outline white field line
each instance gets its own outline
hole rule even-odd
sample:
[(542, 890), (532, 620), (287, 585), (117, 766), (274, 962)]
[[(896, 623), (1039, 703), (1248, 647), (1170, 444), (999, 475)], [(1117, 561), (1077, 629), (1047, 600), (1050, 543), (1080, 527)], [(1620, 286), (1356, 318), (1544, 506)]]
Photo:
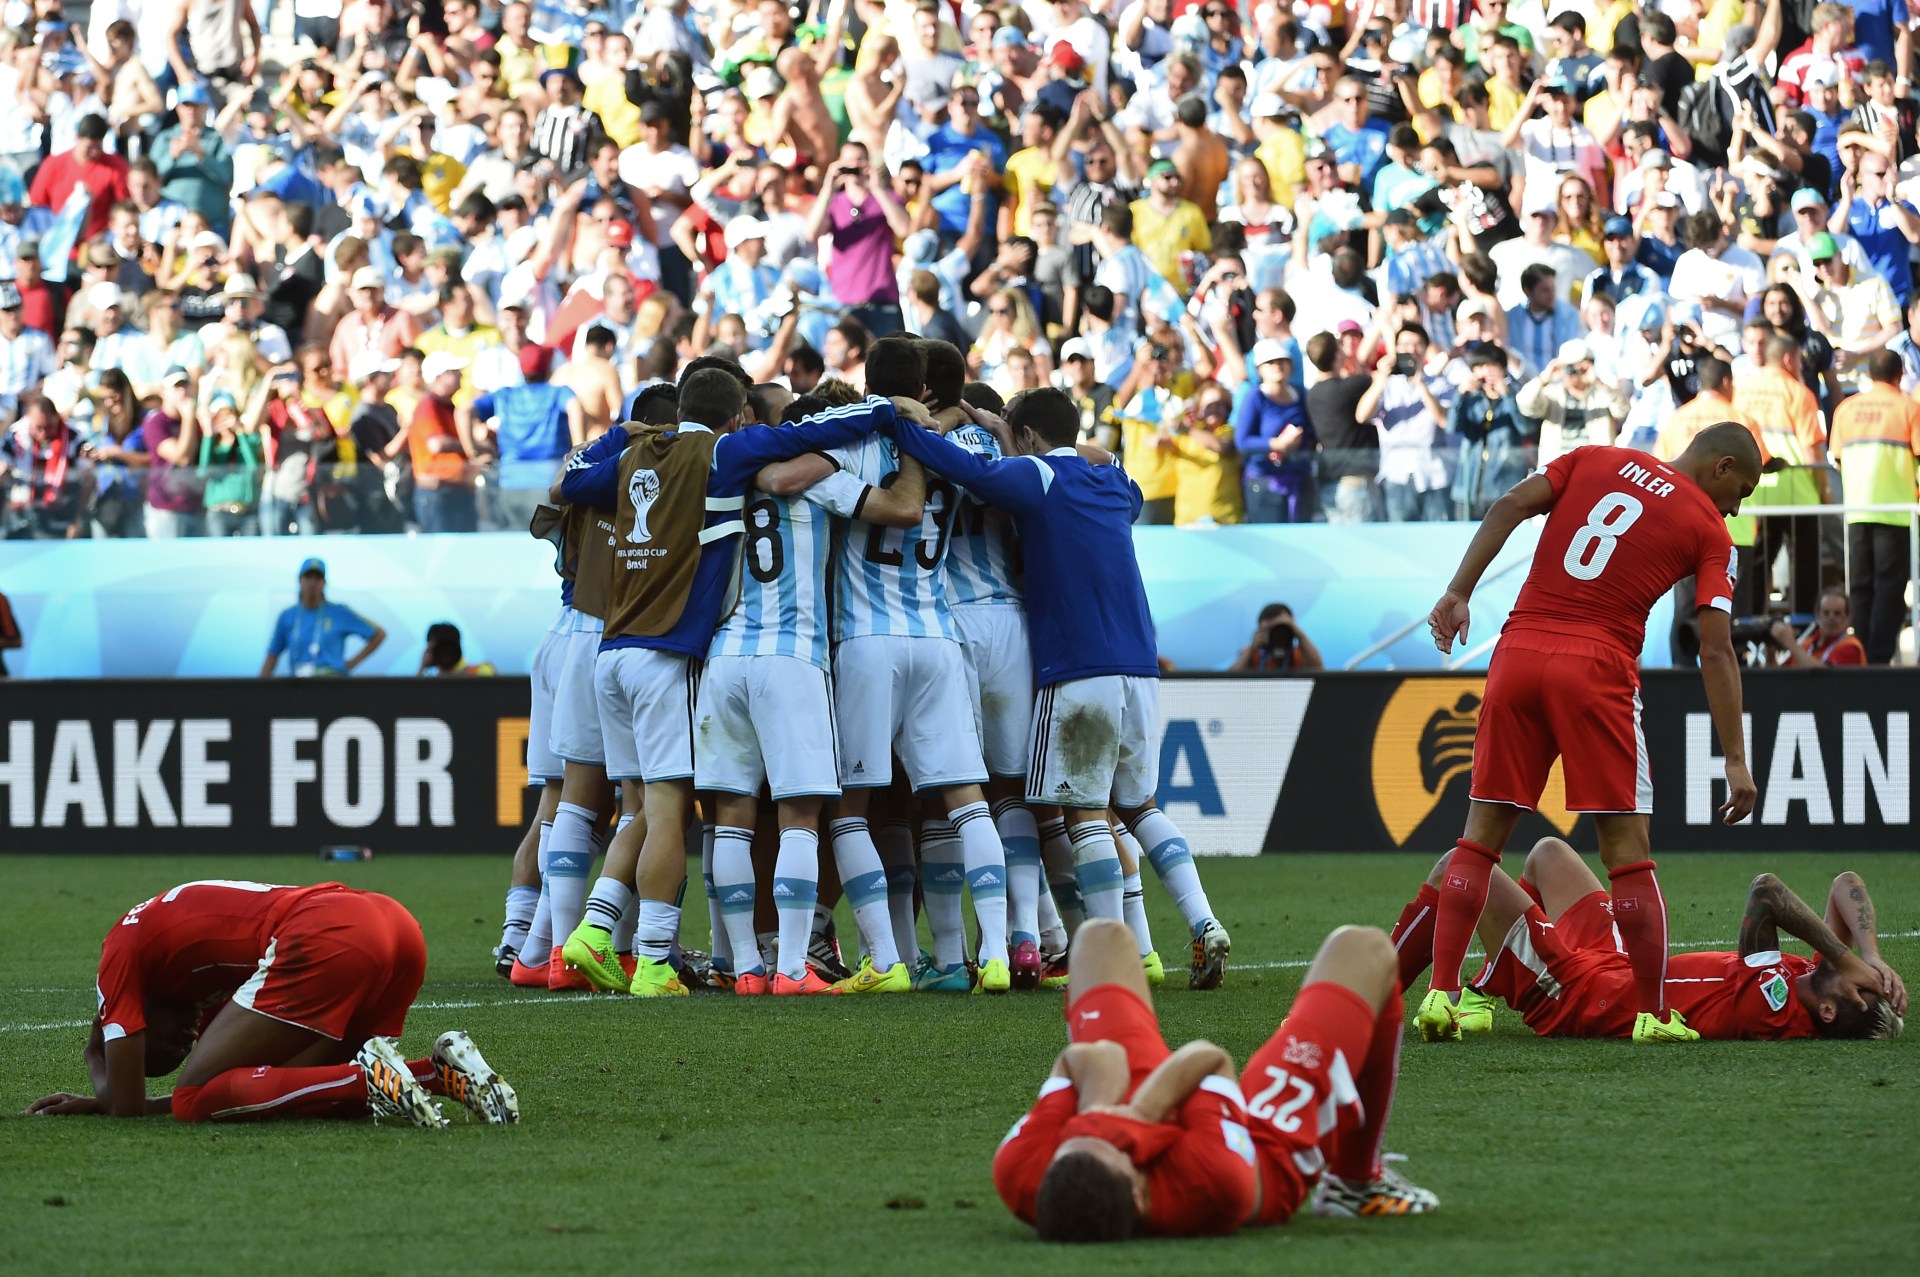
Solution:
[[(585, 1000), (576, 994), (563, 996), (530, 996), (522, 998), (463, 999), (416, 1002), (411, 1009), (429, 1011), (504, 1006), (550, 1005), (576, 1003)], [(61, 1031), (87, 1027), (93, 1022), (89, 1018), (53, 1022), (0, 1024), (0, 1033)], [(1310, 959), (1252, 963), (1229, 963), (1232, 970), (1261, 970), (1304, 969), (1312, 963)], [(1674, 949), (1711, 949), (1732, 946), (1735, 941), (1717, 940), (1700, 942), (1676, 942), (1669, 946)], [(1881, 940), (1920, 938), (1920, 929), (1881, 933)], [(41, 987), (17, 991), (45, 993), (83, 993), (85, 988)], [(1469, 952), (1468, 958), (1484, 958), (1481, 952)]]

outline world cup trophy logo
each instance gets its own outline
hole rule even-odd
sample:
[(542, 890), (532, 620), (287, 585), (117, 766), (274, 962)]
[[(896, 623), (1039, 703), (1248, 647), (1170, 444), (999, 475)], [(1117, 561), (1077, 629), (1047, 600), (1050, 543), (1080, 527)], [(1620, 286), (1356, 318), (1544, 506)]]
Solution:
[(648, 520), (651, 507), (660, 495), (661, 485), (657, 473), (651, 470), (637, 470), (630, 476), (627, 492), (628, 499), (634, 510), (633, 526), (625, 538), (629, 544), (645, 544), (653, 540), (648, 525)]

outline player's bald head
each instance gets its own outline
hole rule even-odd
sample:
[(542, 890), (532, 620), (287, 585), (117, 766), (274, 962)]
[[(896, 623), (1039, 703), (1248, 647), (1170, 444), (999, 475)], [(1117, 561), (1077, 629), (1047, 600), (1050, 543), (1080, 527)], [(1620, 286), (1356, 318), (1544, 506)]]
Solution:
[(1721, 422), (1706, 428), (1691, 442), (1682, 458), (1692, 457), (1697, 461), (1710, 463), (1729, 457), (1741, 472), (1758, 479), (1763, 464), (1758, 443), (1746, 426), (1736, 422)]
[(1744, 425), (1734, 422), (1721, 422), (1703, 429), (1673, 463), (1675, 469), (1687, 475), (1702, 489), (1719, 512), (1729, 517), (1738, 513), (1742, 501), (1751, 495), (1761, 476), (1763, 465), (1759, 443)]
[(1068, 1141), (1050, 1164), (1039, 1186), (1035, 1203), (1035, 1228), (1040, 1241), (1080, 1243), (1127, 1241), (1136, 1230), (1139, 1212), (1134, 1180), (1125, 1155), (1105, 1142), (1085, 1138)]

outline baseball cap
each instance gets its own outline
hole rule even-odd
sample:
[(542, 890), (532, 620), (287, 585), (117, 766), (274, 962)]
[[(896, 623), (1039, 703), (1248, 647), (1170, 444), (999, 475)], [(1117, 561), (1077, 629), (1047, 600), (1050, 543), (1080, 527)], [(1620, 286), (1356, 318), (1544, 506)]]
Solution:
[[(949, 85), (936, 81), (923, 81), (910, 87), (908, 97), (910, 104), (917, 107), (944, 107), (951, 101), (952, 91)], [(749, 97), (753, 95), (749, 89)]]
[(208, 407), (210, 411), (216, 412), (222, 409), (238, 412), (238, 403), (233, 394), (224, 390), (214, 391), (208, 401)]
[(298, 575), (302, 577), (311, 574), (320, 576), (324, 578), (327, 574), (325, 561), (320, 558), (316, 557), (309, 557), (300, 564)]
[(1026, 34), (1017, 28), (1010, 26), (1004, 26), (995, 31), (992, 43), (992, 47), (1023, 48), (1031, 47), (1031, 43)]
[(727, 224), (724, 234), (725, 245), (731, 251), (750, 240), (766, 240), (766, 227), (760, 220), (752, 217), (736, 217)]
[(212, 248), (224, 253), (227, 248), (226, 242), (214, 231), (208, 230), (197, 233), (189, 243), (189, 249)]
[(518, 356), (518, 362), (523, 377), (536, 381), (545, 379), (550, 373), (552, 364), (553, 350), (547, 346), (530, 343), (522, 347)]
[(1824, 208), (1826, 204), (1825, 198), (1819, 190), (1809, 187), (1804, 187), (1794, 193), (1790, 201), (1791, 209), (1796, 212), (1811, 208)]
[(350, 291), (376, 290), (384, 293), (386, 285), (385, 277), (377, 267), (364, 266), (357, 269), (353, 274), (350, 285)]
[(178, 105), (194, 104), (206, 107), (211, 104), (211, 95), (204, 82), (194, 80), (178, 87), (176, 91), (176, 101)]
[(1250, 353), (1249, 362), (1256, 369), (1265, 364), (1278, 361), (1291, 361), (1294, 357), (1288, 342), (1280, 339), (1264, 339), (1255, 343)]
[(1254, 96), (1250, 108), (1251, 118), (1274, 118), (1285, 114), (1286, 104), (1279, 94), (1271, 92), (1263, 92)]
[(1071, 77), (1077, 77), (1085, 68), (1085, 60), (1073, 46), (1063, 39), (1055, 43), (1048, 52), (1047, 63), (1064, 71)]
[(1672, 161), (1670, 156), (1665, 150), (1655, 149), (1646, 153), (1640, 161), (1640, 168), (1672, 169)]
[(748, 72), (743, 81), (743, 93), (751, 100), (777, 95), (782, 87), (779, 75), (771, 66), (760, 65)]
[(1801, 80), (1804, 88), (1829, 87), (1837, 87), (1839, 80), (1838, 66), (1830, 61), (1816, 66), (1807, 71)]
[(377, 219), (384, 216), (384, 205), (377, 195), (369, 190), (362, 189), (354, 194), (347, 203), (348, 212), (354, 216), (369, 216)]
[(668, 120), (668, 113), (664, 105), (657, 100), (648, 100), (640, 106), (638, 114), (639, 121), (644, 124), (664, 121)]
[(37, 238), (23, 237), (17, 243), (13, 255), (16, 260), (38, 260), (40, 256), (40, 243)]
[(624, 219), (614, 219), (606, 229), (607, 242), (615, 247), (626, 248), (632, 245), (634, 238), (634, 230), (632, 224)]
[(457, 372), (465, 369), (470, 361), (466, 358), (446, 351), (436, 351), (426, 355), (422, 364), (422, 378), (430, 382), (447, 372)]
[(516, 278), (510, 275), (502, 284), (499, 298), (496, 304), (496, 310), (514, 310), (529, 309), (533, 306), (534, 292), (533, 285), (523, 278)]
[(578, 73), (570, 67), (552, 67), (542, 72), (539, 78), (539, 83), (544, 87), (555, 77), (571, 82), (577, 86), (581, 85), (581, 79)]
[(1838, 243), (1831, 234), (1822, 230), (1811, 237), (1807, 243), (1809, 260), (1816, 263), (1833, 258), (1839, 255)]
[(224, 298), (256, 297), (260, 295), (259, 286), (251, 276), (243, 272), (238, 272), (228, 278), (222, 290)]
[(1491, 302), (1480, 298), (1469, 298), (1460, 303), (1456, 311), (1456, 323), (1464, 323), (1467, 319), (1475, 317), (1492, 318), (1495, 313), (1495, 308)]
[(1608, 218), (1603, 227), (1603, 236), (1609, 238), (1631, 236), (1634, 232), (1633, 223), (1628, 217), (1617, 215)]
[(1178, 175), (1179, 171), (1176, 165), (1171, 160), (1159, 159), (1149, 165), (1146, 176), (1151, 179), (1167, 173)]
[(1090, 347), (1084, 339), (1076, 337), (1068, 340), (1061, 346), (1061, 360), (1064, 362), (1075, 359), (1085, 359), (1089, 361), (1093, 359)]
[(0, 281), (0, 310), (13, 310), (21, 308), (24, 303), (20, 293), (14, 283), (10, 281)]
[(86, 304), (94, 310), (102, 310), (124, 306), (123, 297), (119, 286), (109, 281), (101, 281), (90, 286), (85, 295)]
[(1359, 334), (1365, 331), (1362, 325), (1351, 319), (1343, 319), (1338, 322), (1334, 330), (1337, 335), (1345, 335), (1350, 333)]
[(1585, 340), (1574, 339), (1561, 344), (1556, 355), (1561, 362), (1571, 364), (1589, 362), (1593, 359), (1592, 349)]
[(1681, 207), (1681, 201), (1677, 193), (1669, 191), (1662, 191), (1654, 199), (1654, 207), (1666, 209), (1676, 209)]
[(366, 350), (353, 357), (349, 366), (349, 376), (356, 383), (364, 383), (372, 377), (382, 373), (390, 374), (398, 370), (400, 363), (399, 359), (381, 355), (378, 351)]
[(1556, 76), (1545, 81), (1542, 86), (1543, 92), (1559, 95), (1574, 95), (1575, 89), (1572, 83), (1563, 76)]
[(175, 365), (169, 367), (163, 375), (162, 381), (163, 385), (191, 385), (191, 376), (183, 367)]

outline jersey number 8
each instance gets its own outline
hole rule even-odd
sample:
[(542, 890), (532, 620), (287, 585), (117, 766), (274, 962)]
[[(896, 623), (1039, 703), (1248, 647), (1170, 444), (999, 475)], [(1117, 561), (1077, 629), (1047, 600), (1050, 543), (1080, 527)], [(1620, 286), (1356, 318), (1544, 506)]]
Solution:
[(1619, 539), (1640, 517), (1645, 508), (1639, 500), (1627, 494), (1615, 492), (1602, 497), (1590, 511), (1583, 526), (1570, 541), (1562, 563), (1566, 571), (1575, 580), (1590, 581), (1600, 577), (1616, 548)]

